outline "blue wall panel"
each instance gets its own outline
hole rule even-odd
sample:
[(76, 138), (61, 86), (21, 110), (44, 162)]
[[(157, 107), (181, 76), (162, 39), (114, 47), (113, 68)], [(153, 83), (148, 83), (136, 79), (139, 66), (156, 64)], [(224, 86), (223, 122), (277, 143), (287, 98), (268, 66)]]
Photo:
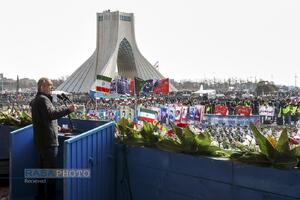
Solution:
[(233, 199), (236, 200), (242, 199), (245, 200), (293, 200), (296, 198), (292, 198), (284, 196), (274, 194), (261, 191), (260, 190), (248, 189), (241, 187), (235, 186), (234, 189), (233, 196), (234, 194)]
[[(132, 181), (131, 184), (133, 186), (131, 186), (133, 190), (132, 191), (132, 199), (151, 200), (159, 200), (160, 198), (159, 190), (151, 185), (146, 183), (139, 183)], [(130, 200), (129, 196), (128, 198), (124, 198), (124, 200), (126, 199)]]
[[(117, 178), (118, 194), (117, 199), (129, 199), (130, 193), (131, 191), (133, 199), (154, 199), (158, 200), (165, 199), (216, 199), (220, 198), (227, 199), (232, 199), (232, 188), (231, 184), (232, 180), (232, 163), (227, 161), (215, 160), (203, 157), (196, 157), (188, 155), (167, 152), (149, 148), (129, 147), (124, 149), (125, 146), (117, 145)], [(225, 185), (222, 181), (230, 183)], [(218, 181), (212, 181), (209, 179), (214, 179)], [(130, 187), (128, 186), (128, 182), (130, 183)], [(127, 162), (127, 169), (126, 166), (126, 160)]]
[(16, 127), (4, 125), (0, 125), (0, 178), (1, 178), (0, 182), (8, 182), (9, 168), (9, 138), (10, 132), (11, 132), (17, 129)]
[(144, 165), (150, 167), (156, 168), (158, 169), (169, 170), (171, 166), (170, 159), (170, 153), (165, 151), (161, 151), (156, 149), (149, 148), (135, 147), (131, 147), (127, 149), (128, 151), (128, 162), (136, 164)]
[(264, 191), (287, 196), (300, 198), (300, 170), (289, 170), (279, 169), (268, 167), (258, 167), (249, 165), (241, 164), (234, 164), (233, 173), (234, 174), (233, 179), (235, 185)]
[(32, 196), (35, 192), (36, 188), (36, 184), (29, 184), (24, 182), (24, 169), (29, 168), (37, 168), (38, 160), (37, 162), (38, 157), (33, 140), (33, 136), (32, 125), (23, 128), (15, 131), (10, 134), (10, 198), (15, 199), (21, 197)]
[(114, 163), (115, 159), (114, 154), (114, 123), (111, 122), (74, 137), (65, 141), (65, 169), (85, 169), (87, 168), (91, 170), (91, 178), (87, 179), (80, 179), (70, 178), (64, 180), (64, 200), (71, 199), (69, 200), (78, 199), (106, 199), (104, 200), (114, 199), (115, 187), (114, 176), (115, 172)]
[(299, 170), (283, 170), (272, 168), (265, 168), (248, 165), (238, 164), (233, 163), (227, 159), (218, 159), (167, 152), (149, 148), (131, 147), (127, 147), (124, 145), (116, 145), (116, 163), (117, 167), (116, 172), (117, 200), (121, 200), (130, 199), (130, 194), (135, 199), (154, 199), (158, 200), (169, 199), (195, 199), (199, 200), (204, 199), (232, 199), (236, 200), (243, 199), (247, 200), (249, 199), (266, 200), (270, 199), (285, 200), (300, 199), (300, 183)]
[(3, 159), (9, 159), (9, 138), (10, 132), (11, 132), (17, 129), (16, 127), (4, 125), (0, 125), (0, 160)]
[(167, 171), (155, 169), (148, 167), (147, 167), (140, 165), (134, 165), (133, 163), (129, 163), (129, 169), (130, 181), (138, 183), (147, 183), (147, 184), (157, 188), (162, 188), (163, 179), (164, 179), (167, 173)]
[(163, 190), (160, 194), (160, 196), (159, 196), (161, 200), (199, 200), (199, 198), (195, 198), (188, 196), (176, 193), (177, 192), (172, 192), (165, 190)]
[(220, 182), (228, 183), (232, 184), (232, 162), (227, 159), (217, 158), (210, 158), (202, 156), (193, 156), (185, 154), (174, 153), (170, 153), (171, 157), (171, 166), (170, 170), (180, 174), (187, 174), (185, 175), (196, 177), (208, 179)]
[(213, 200), (216, 199), (232, 199), (232, 189), (231, 185), (213, 181), (206, 180), (202, 178), (198, 178), (189, 176), (181, 175), (174, 173), (168, 173), (165, 179), (164, 185), (166, 190), (181, 194), (187, 197), (199, 199)]

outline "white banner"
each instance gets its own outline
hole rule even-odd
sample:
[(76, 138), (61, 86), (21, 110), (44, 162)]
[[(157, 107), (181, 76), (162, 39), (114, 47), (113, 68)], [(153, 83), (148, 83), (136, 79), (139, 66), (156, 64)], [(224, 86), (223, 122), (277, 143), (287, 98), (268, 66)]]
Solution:
[(273, 117), (275, 113), (275, 108), (271, 106), (267, 106), (269, 105), (265, 106), (263, 105), (259, 107), (259, 115), (262, 116), (266, 116)]

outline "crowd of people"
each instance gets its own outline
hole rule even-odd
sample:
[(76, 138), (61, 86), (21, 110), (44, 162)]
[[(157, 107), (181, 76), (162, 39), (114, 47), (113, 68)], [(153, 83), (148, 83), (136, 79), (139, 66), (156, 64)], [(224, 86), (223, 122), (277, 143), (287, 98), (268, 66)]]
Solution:
[[(262, 123), (276, 123), (277, 125), (292, 124), (296, 124), (300, 117), (300, 106), (298, 98), (278, 98), (274, 96), (264, 97), (256, 96), (252, 98), (226, 98), (226, 97), (211, 99), (205, 97), (187, 97), (163, 95), (151, 95), (140, 97), (127, 96), (123, 95), (116, 98), (103, 98), (95, 99), (85, 94), (78, 95), (70, 95), (70, 97), (74, 103), (82, 105), (85, 107), (85, 111), (96, 110), (100, 108), (105, 109), (117, 109), (121, 106), (128, 106), (135, 110), (137, 105), (141, 105), (146, 108), (146, 107), (174, 104), (188, 106), (201, 105), (205, 106), (204, 114), (213, 114), (225, 116), (230, 115), (241, 115), (245, 116), (256, 115), (260, 115)], [(3, 94), (0, 94), (0, 109), (8, 106), (17, 105), (20, 107), (27, 107), (29, 103), (34, 97), (35, 93), (7, 93)]]
[[(257, 97), (243, 99), (241, 98), (225, 98), (209, 99), (201, 97), (194, 97), (186, 98), (163, 96), (165, 97), (155, 96), (149, 96), (147, 97), (142, 97), (138, 98), (134, 97), (112, 98), (101, 98), (97, 100), (97, 108), (110, 108), (115, 109), (121, 106), (128, 106), (133, 108), (137, 105), (142, 105), (147, 108), (147, 107), (163, 105), (176, 104), (186, 106), (201, 105), (205, 106), (204, 114), (213, 114), (226, 116), (229, 115), (240, 115), (247, 116), (256, 115), (260, 116), (262, 123), (270, 124), (275, 123), (279, 125), (289, 124), (296, 124), (300, 117), (300, 106), (298, 98), (287, 98), (265, 97), (255, 96)], [(85, 103), (87, 110), (96, 108), (96, 100), (91, 99)]]

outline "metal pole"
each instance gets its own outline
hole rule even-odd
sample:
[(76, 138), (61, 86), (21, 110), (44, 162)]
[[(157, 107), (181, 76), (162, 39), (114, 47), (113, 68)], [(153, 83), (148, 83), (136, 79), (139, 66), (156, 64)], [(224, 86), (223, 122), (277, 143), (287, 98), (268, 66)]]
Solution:
[(3, 85), (4, 77), (2, 73), (1, 76), (1, 80), (2, 84), (1, 89), (1, 93), (3, 93), (3, 91), (4, 83)]

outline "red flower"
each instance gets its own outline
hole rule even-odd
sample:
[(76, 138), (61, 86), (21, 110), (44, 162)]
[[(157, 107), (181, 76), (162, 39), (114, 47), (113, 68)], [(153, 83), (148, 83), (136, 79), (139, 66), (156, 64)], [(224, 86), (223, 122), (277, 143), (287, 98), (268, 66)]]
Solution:
[(180, 122), (176, 124), (177, 126), (183, 128), (187, 127), (188, 124), (184, 123), (180, 123)]
[(174, 133), (173, 129), (169, 129), (167, 133), (166, 134), (170, 137), (171, 137), (175, 134)]
[(296, 140), (290, 137), (288, 137), (289, 143), (295, 145), (299, 144), (300, 143)]

